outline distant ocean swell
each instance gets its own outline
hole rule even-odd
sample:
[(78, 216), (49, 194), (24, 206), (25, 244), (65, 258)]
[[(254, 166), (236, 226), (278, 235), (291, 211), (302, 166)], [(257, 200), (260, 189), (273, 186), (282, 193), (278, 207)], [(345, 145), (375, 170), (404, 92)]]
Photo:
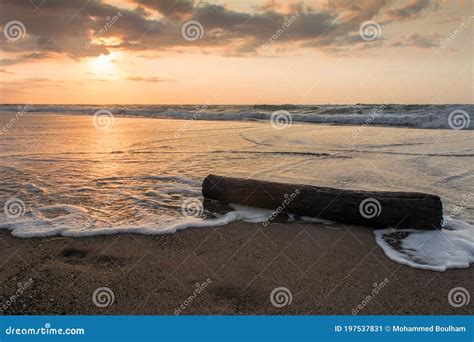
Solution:
[(286, 116), (294, 123), (311, 123), (341, 125), (363, 125), (436, 129), (474, 130), (474, 105), (414, 105), (380, 104), (369, 105), (365, 104), (351, 105), (213, 105), (90, 105), (47, 105), (23, 104), (11, 104), (9, 105), (0, 105), (0, 113), (17, 113), (21, 115), (32, 113), (71, 114), (87, 114), (91, 115), (100, 110), (110, 111), (114, 116), (133, 116), (168, 119), (199, 119), (204, 120), (259, 121), (270, 120), (275, 112), (287, 112)]

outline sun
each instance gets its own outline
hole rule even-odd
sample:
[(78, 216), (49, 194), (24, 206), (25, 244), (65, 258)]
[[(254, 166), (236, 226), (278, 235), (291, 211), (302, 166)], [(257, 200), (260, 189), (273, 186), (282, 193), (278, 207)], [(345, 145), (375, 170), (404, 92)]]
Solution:
[(119, 52), (112, 52), (107, 55), (103, 54), (90, 60), (89, 65), (93, 73), (97, 75), (109, 77), (113, 78), (118, 76), (118, 68), (116, 63), (119, 56)]

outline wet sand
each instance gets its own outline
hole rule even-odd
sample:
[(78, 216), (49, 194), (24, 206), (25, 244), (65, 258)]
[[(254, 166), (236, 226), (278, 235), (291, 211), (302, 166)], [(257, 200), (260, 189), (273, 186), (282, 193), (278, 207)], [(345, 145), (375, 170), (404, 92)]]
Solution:
[[(224, 227), (183, 230), (174, 235), (148, 236), (127, 234), (81, 238), (64, 238), (60, 237), (25, 239), (14, 238), (8, 231), (0, 231), (0, 314), (128, 314), (173, 315), (180, 309), (180, 314), (283, 314), (352, 315), (359, 304), (358, 315), (380, 314), (472, 314), (472, 303), (456, 309), (448, 303), (448, 292), (455, 287), (464, 287), (473, 294), (474, 268), (449, 271), (441, 273), (410, 268), (390, 261), (375, 243), (372, 228), (299, 223), (273, 223), (265, 228), (260, 224), (237, 222)], [(292, 302), (282, 307), (271, 305), (270, 294), (276, 287), (286, 287), (291, 292)], [(113, 293), (114, 303), (104, 307), (95, 306), (92, 296), (98, 287), (109, 287)], [(382, 283), (386, 284), (374, 294), (374, 285)]]

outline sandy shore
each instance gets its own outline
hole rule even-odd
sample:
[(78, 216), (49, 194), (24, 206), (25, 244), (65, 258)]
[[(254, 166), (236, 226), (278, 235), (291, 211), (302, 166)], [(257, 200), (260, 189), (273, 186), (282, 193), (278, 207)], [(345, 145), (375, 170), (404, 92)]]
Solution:
[[(272, 224), (268, 226), (238, 222), (224, 227), (187, 230), (168, 236), (115, 235), (86, 238), (64, 238), (60, 237), (27, 239), (14, 238), (8, 231), (0, 231), (0, 312), (7, 314), (148, 314), (152, 315), (173, 314), (179, 307), (182, 314), (350, 314), (360, 305), (359, 314), (470, 314), (473, 304), (459, 308), (452, 307), (448, 302), (448, 292), (454, 287), (462, 286), (473, 293), (474, 268), (447, 271), (442, 273), (414, 269), (389, 261), (375, 243), (372, 230), (361, 227), (294, 223)], [(287, 287), (293, 296), (290, 304), (280, 308), (273, 306), (269, 294), (277, 287)], [(92, 300), (93, 292), (100, 287), (111, 288), (115, 298), (114, 303), (106, 307), (97, 307)], [(374, 294), (374, 284), (386, 283)], [(198, 292), (195, 283), (201, 284)]]

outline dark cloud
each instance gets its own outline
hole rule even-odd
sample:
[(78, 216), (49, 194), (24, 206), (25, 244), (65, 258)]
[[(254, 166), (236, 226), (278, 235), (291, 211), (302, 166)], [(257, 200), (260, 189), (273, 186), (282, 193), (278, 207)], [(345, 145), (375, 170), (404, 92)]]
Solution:
[(399, 8), (391, 10), (387, 12), (389, 19), (396, 20), (400, 20), (404, 19), (413, 18), (419, 15), (423, 11), (427, 9), (434, 9), (438, 7), (437, 1), (429, 0), (413, 0), (405, 5)]
[(413, 34), (407, 37), (403, 37), (403, 39), (394, 43), (390, 46), (397, 47), (411, 47), (426, 48), (439, 47), (439, 40), (441, 35), (434, 33), (427, 35)]
[(337, 15), (342, 19), (342, 23), (351, 24), (356, 24), (360, 25), (364, 21), (373, 19), (374, 17), (382, 12), (382, 10), (388, 6), (388, 1), (378, 0), (362, 0), (358, 1), (348, 0), (338, 0), (336, 1), (328, 1), (327, 7), (331, 12), (339, 14)]
[[(0, 11), (0, 21), (3, 25), (12, 20), (20, 20), (26, 28), (26, 37), (13, 42), (8, 42), (5, 37), (1, 36), (2, 49), (9, 51), (46, 51), (64, 53), (73, 58), (78, 58), (90, 56), (96, 56), (109, 51), (108, 46), (92, 44), (91, 40), (100, 33), (100, 38), (106, 38), (114, 35), (123, 36), (133, 41), (137, 39), (155, 23), (143, 17), (143, 12), (138, 9), (133, 11), (118, 8), (98, 1), (80, 0), (49, 0), (42, 3), (39, 10), (34, 10), (35, 8), (29, 0), (2, 0), (2, 11)], [(112, 24), (111, 28), (106, 26), (119, 12), (123, 15), (119, 18), (121, 25)]]
[[(329, 52), (356, 43), (361, 49), (369, 45), (357, 38), (359, 27), (364, 21), (388, 17), (392, 20), (413, 17), (430, 7), (428, 0), (415, 0), (397, 9), (389, 8), (386, 0), (347, 0), (329, 1), (327, 6), (316, 10), (301, 2), (291, 2), (282, 8), (277, 2), (269, 1), (252, 11), (246, 12), (233, 10), (225, 6), (196, 1), (156, 0), (130, 0), (136, 7), (132, 9), (125, 9), (96, 0), (49, 0), (41, 3), (39, 10), (28, 0), (2, 0), (2, 9), (0, 13), (0, 23), (4, 25), (11, 20), (20, 20), (26, 26), (26, 37), (9, 43), (2, 34), (0, 41), (2, 50), (22, 54), (16, 59), (18, 63), (29, 61), (26, 54), (62, 53), (74, 59), (105, 54), (115, 49), (164, 52), (172, 50), (183, 50), (189, 48), (207, 49), (204, 51), (226, 55), (246, 55), (257, 54), (263, 47), (271, 45), (280, 49), (288, 49), (302, 47), (323, 49)], [(181, 31), (183, 24), (191, 20), (199, 22), (203, 27), (202, 38), (192, 41), (184, 39)], [(151, 12), (158, 12), (162, 18), (157, 19)], [(4, 60), (5, 65), (15, 64), (10, 60)]]

